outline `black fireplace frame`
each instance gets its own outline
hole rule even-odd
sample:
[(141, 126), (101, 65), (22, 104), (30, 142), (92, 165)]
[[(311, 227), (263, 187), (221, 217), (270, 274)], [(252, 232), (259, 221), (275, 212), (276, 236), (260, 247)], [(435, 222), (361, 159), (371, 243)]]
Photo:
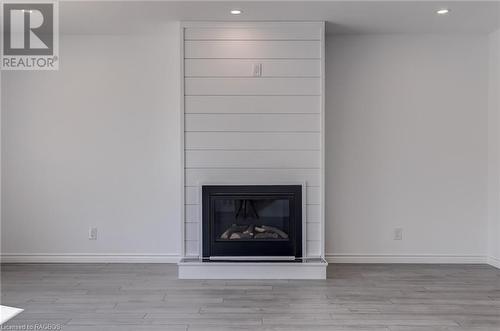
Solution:
[[(302, 229), (303, 225), (302, 216), (302, 185), (204, 185), (202, 188), (202, 255), (204, 259), (220, 257), (235, 257), (243, 259), (246, 257), (275, 257), (279, 259), (281, 257), (293, 257), (297, 259), (302, 258)], [(236, 197), (240, 199), (260, 197), (267, 198), (285, 198), (289, 200), (290, 215), (289, 236), (288, 240), (272, 240), (224, 241), (216, 240), (215, 232), (214, 213), (213, 206), (215, 199), (229, 198)]]

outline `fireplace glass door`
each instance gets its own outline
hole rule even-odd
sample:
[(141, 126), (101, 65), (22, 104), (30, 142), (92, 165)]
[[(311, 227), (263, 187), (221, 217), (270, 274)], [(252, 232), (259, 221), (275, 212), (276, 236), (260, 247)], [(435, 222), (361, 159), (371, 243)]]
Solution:
[(233, 197), (221, 197), (214, 200), (214, 215), (216, 222), (214, 223), (215, 237), (217, 241), (233, 240), (246, 241), (261, 240), (265, 241), (274, 240), (289, 240), (290, 212), (290, 207), (289, 199), (284, 198), (262, 197)]
[(246, 257), (272, 256), (281, 257), (301, 257), (302, 241), (302, 217), (301, 186), (293, 185), (262, 185), (260, 186), (203, 186), (203, 257), (233, 257), (237, 256)]

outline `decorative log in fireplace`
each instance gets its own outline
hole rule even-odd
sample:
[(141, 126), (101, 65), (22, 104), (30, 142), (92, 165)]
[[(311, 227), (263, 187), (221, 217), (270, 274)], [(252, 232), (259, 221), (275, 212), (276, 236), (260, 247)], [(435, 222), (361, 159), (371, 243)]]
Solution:
[(220, 239), (232, 240), (243, 239), (288, 239), (288, 235), (283, 231), (277, 228), (272, 226), (262, 225), (242, 225), (232, 224), (220, 237)]
[(243, 186), (230, 185), (226, 186), (203, 186), (202, 191), (203, 195), (202, 200), (203, 212), (202, 223), (203, 258), (230, 257), (253, 257), (275, 257), (298, 258), (302, 257), (302, 187), (298, 185), (263, 185)]

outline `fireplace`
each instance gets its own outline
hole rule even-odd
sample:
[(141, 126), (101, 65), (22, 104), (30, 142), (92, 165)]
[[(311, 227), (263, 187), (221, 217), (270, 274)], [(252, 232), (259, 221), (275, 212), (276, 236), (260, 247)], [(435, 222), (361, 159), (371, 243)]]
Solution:
[(217, 260), (231, 259), (252, 260), (290, 260), (302, 257), (302, 185), (261, 185), (243, 186), (231, 185), (223, 186), (202, 186), (202, 238), (203, 258)]

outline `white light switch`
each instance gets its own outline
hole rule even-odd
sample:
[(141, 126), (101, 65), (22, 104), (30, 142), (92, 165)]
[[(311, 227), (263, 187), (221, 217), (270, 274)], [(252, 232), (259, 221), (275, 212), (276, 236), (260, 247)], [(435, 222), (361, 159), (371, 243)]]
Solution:
[(257, 64), (253, 64), (253, 76), (256, 77), (261, 77), (262, 75), (262, 64), (260, 63), (255, 63)]

